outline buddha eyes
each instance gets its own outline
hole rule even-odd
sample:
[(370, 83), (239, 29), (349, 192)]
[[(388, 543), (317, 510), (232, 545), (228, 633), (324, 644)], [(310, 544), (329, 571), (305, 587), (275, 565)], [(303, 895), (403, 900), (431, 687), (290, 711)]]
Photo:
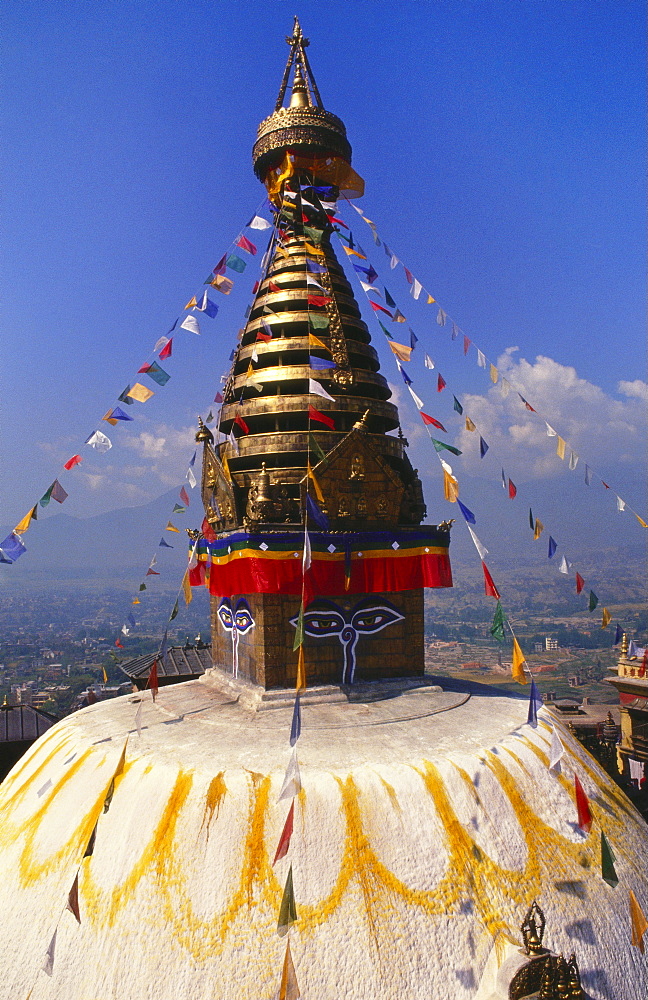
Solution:
[(345, 627), (345, 622), (342, 616), (334, 613), (318, 612), (312, 612), (304, 614), (304, 627), (308, 634), (315, 636), (337, 635)]
[[(367, 608), (357, 609), (352, 615), (349, 622), (341, 612), (325, 610), (316, 610), (307, 612), (304, 616), (304, 628), (307, 634), (315, 637), (334, 636), (340, 636), (345, 628), (349, 626), (359, 632), (370, 634), (378, 631), (390, 624), (402, 620), (403, 616), (397, 610), (384, 606), (376, 606)], [(298, 627), (298, 617), (291, 620), (293, 626)]]
[(223, 626), (227, 631), (231, 631), (235, 630), (241, 634), (245, 634), (256, 624), (247, 605), (244, 601), (240, 601), (234, 612), (229, 603), (223, 601), (218, 609), (218, 615)]
[(227, 604), (222, 603), (218, 609), (218, 614), (222, 624), (226, 630), (231, 630), (233, 626), (233, 616), (231, 607)]
[(237, 629), (240, 633), (245, 634), (254, 625), (254, 621), (248, 607), (240, 607), (235, 611), (234, 619)]
[(365, 632), (369, 633), (379, 631), (387, 625), (403, 619), (403, 616), (394, 610), (384, 607), (378, 607), (379, 608), (364, 609), (355, 613), (352, 618), (351, 624), (359, 631)]

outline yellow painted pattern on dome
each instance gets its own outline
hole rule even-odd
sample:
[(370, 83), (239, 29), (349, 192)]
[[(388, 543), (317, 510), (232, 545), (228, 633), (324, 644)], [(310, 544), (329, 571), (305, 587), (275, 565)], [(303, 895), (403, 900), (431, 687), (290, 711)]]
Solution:
[[(23, 758), (2, 783), (0, 801), (0, 809), (4, 811), (11, 809), (15, 809), (16, 805), (23, 800), (25, 796), (39, 776), (44, 774), (46, 768), (60, 752), (62, 747), (68, 742), (68, 737), (49, 751), (25, 783), (12, 794), (6, 794), (18, 780), (30, 762), (33, 754), (29, 754), (29, 759)], [(40, 739), (44, 742), (38, 746), (40, 750), (52, 738), (49, 733)], [(51, 731), (52, 735), (60, 736), (62, 734)]]
[(227, 791), (226, 785), (224, 779), (224, 772), (220, 771), (211, 781), (209, 785), (205, 801), (205, 806), (200, 831), (206, 826), (208, 836), (211, 823), (215, 812), (217, 819), (220, 809), (220, 804)]

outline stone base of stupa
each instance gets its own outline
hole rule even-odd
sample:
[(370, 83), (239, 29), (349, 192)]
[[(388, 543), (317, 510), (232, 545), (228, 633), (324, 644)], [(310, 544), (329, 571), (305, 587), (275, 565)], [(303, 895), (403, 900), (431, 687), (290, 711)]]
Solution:
[[(536, 730), (526, 724), (528, 699), (504, 695), (478, 685), (453, 683), (451, 691), (428, 684), (349, 692), (334, 688), (309, 693), (302, 701), (302, 734), (297, 746), (302, 783), (288, 855), (273, 867), (272, 862), (290, 802), (277, 800), (291, 752), (288, 741), (294, 696), (266, 695), (274, 707), (256, 707), (214, 671), (202, 679), (160, 689), (156, 703), (147, 692), (96, 704), (63, 720), (36, 743), (0, 786), (0, 911), (2, 915), (0, 997), (4, 1000), (272, 1000), (278, 989), (286, 941), (277, 935), (277, 918), (288, 867), (292, 864), (298, 918), (289, 938), (302, 998), (313, 1000), (497, 1000), (504, 997), (500, 969), (522, 946), (520, 925), (533, 898), (546, 913), (545, 946), (555, 953), (576, 953), (585, 991), (596, 1000), (646, 1000), (647, 960), (630, 941), (628, 889), (648, 913), (648, 828), (620, 790), (579, 744), (556, 722), (566, 750), (559, 775), (547, 768), (552, 718), (544, 708)], [(577, 772), (590, 800), (595, 822), (588, 836), (577, 826), (573, 774)], [(600, 875), (601, 830), (614, 850), (619, 886), (611, 888)], [(126, 765), (106, 814), (101, 809), (127, 737)], [(80, 925), (64, 906), (79, 866)], [(39, 970), (58, 924), (52, 976)], [(82, 858), (96, 823), (93, 856)], [(141, 736), (134, 723), (142, 697)]]

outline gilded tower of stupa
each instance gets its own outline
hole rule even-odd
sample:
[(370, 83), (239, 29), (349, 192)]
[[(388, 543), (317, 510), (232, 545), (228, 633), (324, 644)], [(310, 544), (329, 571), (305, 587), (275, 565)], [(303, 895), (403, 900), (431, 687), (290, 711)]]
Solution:
[[(362, 192), (362, 181), (351, 168), (351, 149), (343, 122), (324, 108), (306, 54), (307, 43), (296, 19), (289, 55), (274, 112), (260, 124), (253, 152), (255, 174), (265, 183), (276, 220), (256, 295), (237, 346), (224, 394), (219, 427), (225, 441), (216, 448), (209, 430), (201, 428), (197, 440), (204, 442), (203, 499), (212, 534), (203, 558), (210, 562), (213, 656), (217, 664), (232, 658), (233, 673), (268, 688), (295, 683), (298, 655), (293, 649), (297, 617), (304, 598), (308, 682), (334, 682), (423, 674), (423, 586), (452, 586), (448, 557), (449, 529), (422, 525), (426, 512), (420, 479), (408, 458), (396, 408), (350, 286), (332, 245), (336, 230), (344, 236), (340, 243), (364, 278), (372, 277), (366, 259), (335, 217), (336, 200)], [(302, 552), (306, 527), (312, 562), (304, 581)], [(292, 72), (292, 91), (284, 105)]]

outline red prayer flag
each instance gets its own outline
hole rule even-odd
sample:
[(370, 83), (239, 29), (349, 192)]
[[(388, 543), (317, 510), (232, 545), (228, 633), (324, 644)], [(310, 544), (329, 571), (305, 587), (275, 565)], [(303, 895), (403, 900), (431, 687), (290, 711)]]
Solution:
[(437, 391), (440, 392), (446, 387), (446, 383), (441, 374), (438, 375), (437, 386)]
[(373, 309), (377, 312), (379, 311), (384, 313), (393, 319), (393, 314), (388, 310), (384, 307), (378, 303), (370, 299), (369, 301)]
[(578, 816), (578, 825), (585, 833), (589, 833), (592, 822), (592, 816), (587, 796), (577, 775), (578, 774), (574, 774), (576, 801)]
[(247, 252), (253, 255), (257, 255), (257, 248), (248, 238), (242, 235), (235, 241), (235, 245), (241, 248)]
[(272, 335), (262, 331), (258, 331), (256, 337), (257, 341), (268, 342), (272, 340)]
[(515, 485), (509, 477), (508, 482), (508, 495), (510, 499), (514, 498), (517, 494), (517, 489)]
[(638, 677), (644, 677), (648, 668), (648, 647), (644, 650), (644, 654), (642, 664), (638, 671)]
[(317, 410), (313, 406), (309, 406), (308, 411), (309, 419), (321, 422), (335, 431), (335, 425), (334, 420)]
[(221, 393), (217, 392), (215, 397), (214, 398), (214, 402), (217, 403), (222, 403), (223, 401), (223, 397)]
[(576, 576), (576, 588), (577, 594), (580, 594), (584, 586), (585, 582), (581, 575), (577, 571)]
[(603, 480), (602, 483), (606, 489), (610, 489), (610, 486), (606, 483)]
[(404, 266), (404, 270), (406, 277), (406, 278), (409, 284), (413, 284), (414, 279), (412, 273), (405, 267)]
[(471, 341), (468, 337), (464, 335), (463, 340), (463, 351), (464, 355), (467, 355), (471, 342)]
[(241, 416), (237, 414), (234, 419), (234, 423), (240, 427), (244, 434), (249, 433), (249, 427), (245, 420)]
[(77, 465), (82, 461), (81, 455), (74, 455), (64, 464), (63, 468), (69, 471), (70, 470)]
[(201, 530), (204, 538), (209, 542), (215, 542), (217, 539), (215, 532), (206, 518), (204, 518), (201, 526)]
[(118, 637), (115, 641), (114, 645), (119, 648), (124, 648), (119, 638)]
[(280, 286), (275, 282), (271, 281), (269, 281), (268, 285), (269, 291), (274, 292), (280, 292), (281, 290)]
[(155, 702), (158, 691), (157, 658), (152, 665), (147, 683), (147, 687), (151, 689), (153, 700)]
[(227, 254), (224, 254), (217, 264), (213, 269), (213, 273), (223, 275), (226, 273), (226, 266)]
[(331, 223), (331, 224), (336, 223), (341, 225), (348, 230), (349, 226), (341, 219), (327, 213), (327, 217)]
[(330, 298), (327, 296), (307, 295), (307, 301), (308, 305), (312, 305), (317, 307), (321, 307), (326, 306), (326, 304), (330, 302)]
[(293, 830), (294, 812), (294, 799), (293, 799), (285, 822), (273, 862), (273, 865), (287, 854)]
[(172, 343), (173, 339), (172, 337), (162, 349), (159, 354), (160, 359), (164, 360), (172, 355)]
[(484, 561), (482, 561), (483, 575), (484, 573), (485, 594), (499, 600), (500, 599), (500, 595), (489, 571)]
[(147, 363), (138, 369), (138, 373), (146, 373), (150, 370), (151, 365)]
[(180, 491), (180, 497), (185, 505), (185, 506), (189, 506), (190, 502), (189, 496), (185, 487), (183, 486)]
[(252, 294), (256, 294), (259, 290), (260, 282), (257, 280), (254, 284), (252, 291)]
[(441, 430), (447, 433), (446, 428), (439, 421), (427, 414), (422, 411), (419, 411), (424, 424), (428, 425), (432, 425)]
[(146, 576), (151, 575), (160, 575), (160, 573), (150, 568), (147, 571)]

